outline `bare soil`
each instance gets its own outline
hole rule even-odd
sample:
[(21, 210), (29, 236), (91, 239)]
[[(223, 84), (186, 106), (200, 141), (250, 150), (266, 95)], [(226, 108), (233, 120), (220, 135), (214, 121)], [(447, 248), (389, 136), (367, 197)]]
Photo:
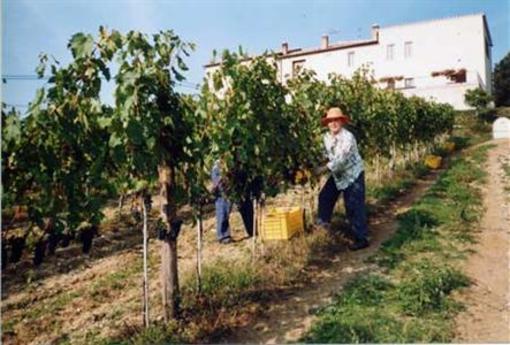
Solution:
[[(96, 239), (90, 255), (82, 255), (80, 245), (74, 244), (67, 248), (59, 248), (55, 256), (46, 259), (40, 267), (34, 268), (28, 255), (20, 263), (12, 265), (2, 272), (2, 344), (40, 344), (59, 343), (68, 339), (74, 344), (87, 344), (94, 343), (96, 339), (115, 337), (124, 331), (140, 324), (142, 281), (141, 257), (142, 253), (142, 235), (140, 226), (119, 221), (112, 224), (106, 224), (113, 229), (102, 229), (102, 236)], [(233, 236), (239, 241), (229, 246), (222, 246), (216, 243), (214, 217), (209, 217), (204, 220), (204, 240), (203, 259), (205, 263), (222, 258), (231, 260), (249, 255), (250, 244), (243, 240), (244, 234), (239, 214), (234, 213), (231, 220)], [(196, 226), (185, 224), (178, 242), (179, 278), (182, 284), (190, 279), (196, 264)], [(157, 240), (151, 240), (149, 245), (150, 315), (153, 320), (162, 315), (159, 277), (160, 247)], [(152, 219), (158, 214), (154, 210)]]
[(474, 252), (465, 263), (464, 271), (474, 283), (458, 297), (463, 302), (468, 308), (456, 318), (457, 328), (456, 342), (490, 343), (495, 342), (510, 343), (510, 178), (504, 170), (504, 164), (510, 165), (510, 141), (506, 140), (492, 142), (498, 146), (489, 151), (487, 166), (487, 184), (484, 191), (484, 200), (485, 212), (480, 224), (477, 242), (473, 248)]

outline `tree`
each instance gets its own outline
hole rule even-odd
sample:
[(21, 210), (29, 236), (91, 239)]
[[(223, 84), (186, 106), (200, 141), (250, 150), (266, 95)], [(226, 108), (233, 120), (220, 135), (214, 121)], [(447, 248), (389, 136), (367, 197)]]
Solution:
[(67, 66), (62, 66), (54, 58), (50, 63), (47, 55), (41, 55), (41, 63), (36, 71), (41, 77), (50, 64), (50, 76), (47, 89), (43, 88), (39, 89), (24, 118), (13, 121), (13, 117), (6, 119), (9, 144), (3, 154), (5, 160), (3, 182), (5, 207), (20, 205), (27, 207), (30, 224), (28, 230), (29, 234), (35, 235), (40, 257), (33, 262), (37, 264), (41, 262), (45, 251), (46, 237), (52, 237), (65, 231), (81, 233), (84, 251), (88, 253), (92, 238), (102, 217), (101, 209), (110, 194), (111, 189), (107, 180), (108, 160), (107, 133), (99, 127), (99, 117), (112, 110), (100, 104), (99, 95), (102, 79), (109, 79), (109, 71), (106, 67), (99, 51), (89, 35), (75, 34), (69, 42), (68, 47), (71, 51), (73, 59)]
[[(146, 274), (148, 197), (152, 185), (158, 181), (162, 199), (159, 232), (162, 243), (162, 268), (161, 273), (165, 319), (176, 316), (179, 309), (179, 290), (177, 268), (177, 239), (182, 221), (177, 216), (177, 206), (187, 202), (186, 186), (194, 184), (184, 175), (185, 165), (189, 160), (188, 147), (193, 130), (193, 111), (174, 89), (175, 81), (184, 79), (182, 72), (187, 69), (182, 57), (195, 47), (191, 44), (184, 42), (170, 30), (150, 36), (132, 31), (125, 35), (114, 30), (108, 31), (101, 27), (97, 41), (91, 35), (80, 33), (74, 34), (68, 45), (74, 57), (69, 66), (61, 67), (56, 60), (51, 63), (48, 92), (43, 89), (38, 91), (25, 120), (14, 114), (7, 114), (2, 110), (3, 136), (3, 190), (9, 190), (3, 196), (6, 206), (27, 205), (33, 227), (49, 232), (53, 229), (81, 229), (85, 231), (96, 229), (102, 217), (101, 208), (114, 193), (114, 189), (132, 190), (141, 201), (144, 218), (144, 265)], [(99, 97), (102, 79), (110, 80), (109, 64), (115, 57), (120, 65), (116, 76), (115, 109), (102, 105)], [(47, 66), (48, 58), (43, 56), (38, 72), (42, 77)]]
[(102, 119), (111, 134), (109, 144), (113, 152), (113, 161), (123, 176), (127, 175), (141, 187), (137, 189), (145, 196), (148, 192), (148, 186), (157, 178), (159, 186), (161, 201), (159, 228), (159, 237), (161, 241), (161, 272), (162, 294), (165, 320), (178, 316), (180, 299), (177, 262), (177, 240), (182, 222), (177, 215), (177, 207), (186, 202), (185, 183), (183, 173), (184, 165), (188, 157), (186, 153), (186, 143), (192, 135), (193, 125), (189, 118), (191, 114), (187, 110), (182, 98), (174, 89), (175, 82), (184, 80), (182, 72), (188, 70), (183, 60), (183, 55), (188, 56), (190, 50), (194, 49), (194, 45), (183, 41), (171, 31), (162, 31), (151, 36), (145, 35), (131, 30), (126, 36), (115, 33), (114, 41), (122, 42), (116, 53), (120, 66), (116, 77), (115, 110), (111, 116)]
[(478, 115), (480, 115), (482, 111), (486, 109), (492, 100), (492, 98), (486, 91), (481, 88), (477, 88), (475, 89), (471, 89), (466, 91), (465, 96), (465, 102), (470, 106), (475, 108)]
[[(221, 67), (212, 76), (211, 85), (205, 84), (202, 92), (204, 112), (211, 116), (209, 131), (211, 139), (211, 152), (214, 158), (221, 158), (225, 168), (223, 175), (229, 199), (234, 202), (241, 202), (246, 209), (254, 199), (256, 210), (263, 194), (271, 196), (284, 188), (285, 176), (288, 170), (294, 166), (297, 158), (294, 154), (302, 147), (296, 144), (299, 137), (297, 131), (301, 128), (297, 124), (299, 118), (294, 116), (286, 102), (287, 89), (278, 81), (275, 66), (267, 62), (266, 57), (258, 57), (246, 64), (241, 61), (242, 55), (225, 51)], [(254, 212), (253, 231), (254, 244), (256, 236), (257, 212)]]
[(510, 53), (509, 52), (500, 62), (495, 65), (494, 74), (494, 92), (495, 102), (496, 106), (510, 106)]

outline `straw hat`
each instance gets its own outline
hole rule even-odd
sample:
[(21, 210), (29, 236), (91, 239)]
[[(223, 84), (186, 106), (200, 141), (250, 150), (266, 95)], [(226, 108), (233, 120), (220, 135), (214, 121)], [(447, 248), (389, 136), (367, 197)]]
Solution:
[(328, 123), (339, 120), (345, 123), (349, 122), (349, 117), (343, 113), (341, 109), (337, 107), (331, 107), (327, 112), (324, 117), (321, 118), (321, 124), (326, 127)]

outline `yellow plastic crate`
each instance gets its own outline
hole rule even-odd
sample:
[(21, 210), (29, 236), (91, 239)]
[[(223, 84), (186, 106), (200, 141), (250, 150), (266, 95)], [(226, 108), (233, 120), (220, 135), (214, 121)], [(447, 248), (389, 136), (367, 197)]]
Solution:
[(442, 158), (439, 156), (432, 155), (428, 155), (425, 159), (425, 165), (430, 168), (433, 169), (437, 169), (441, 166)]
[(447, 142), (444, 145), (444, 149), (445, 147), (446, 151), (451, 153), (451, 152), (455, 151), (455, 143), (453, 142)]
[(265, 215), (262, 223), (262, 227), (260, 235), (262, 240), (288, 240), (296, 234), (304, 231), (303, 216), (303, 209), (299, 207), (279, 207), (268, 210)]

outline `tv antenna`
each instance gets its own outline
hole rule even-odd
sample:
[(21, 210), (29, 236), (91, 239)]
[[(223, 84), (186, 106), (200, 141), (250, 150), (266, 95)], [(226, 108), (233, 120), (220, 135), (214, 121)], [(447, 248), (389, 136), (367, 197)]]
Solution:
[(339, 35), (341, 32), (341, 30), (339, 29), (331, 29), (326, 33), (330, 36)]

